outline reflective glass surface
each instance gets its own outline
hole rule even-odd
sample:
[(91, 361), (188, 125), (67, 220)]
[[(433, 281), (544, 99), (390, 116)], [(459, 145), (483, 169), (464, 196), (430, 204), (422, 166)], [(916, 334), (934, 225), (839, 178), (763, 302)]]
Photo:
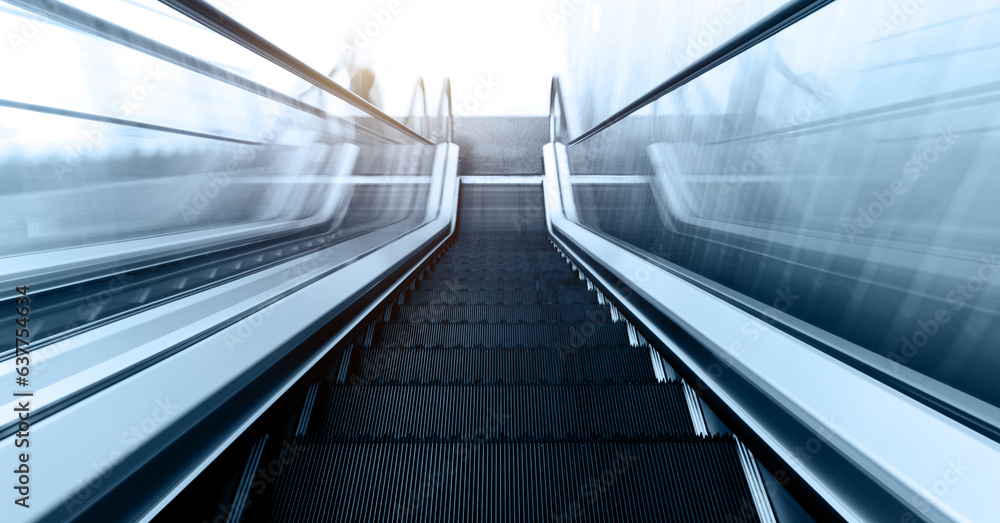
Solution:
[[(219, 35), (160, 8), (123, 2), (116, 11), (82, 0), (71, 7), (50, 1), (38, 5), (59, 7), (51, 16), (0, 3), (0, 33), (10, 36), (0, 50), (5, 81), (0, 82), (0, 179), (4, 184), (0, 222), (0, 299), (12, 299), (15, 286), (28, 285), (32, 288), (33, 342), (195, 291), (378, 230), (367, 250), (417, 227), (435, 214), (427, 206), (434, 147), (416, 142)], [(423, 124), (423, 128), (438, 129), (440, 118)], [(14, 309), (4, 305), (4, 318)]]
[[(838, 0), (582, 143), (568, 148), (578, 213), (583, 224), (644, 250), (665, 263), (687, 270), (888, 359), (891, 369), (909, 368), (1000, 407), (1000, 314), (1000, 177), (995, 176), (1000, 152), (1000, 44), (994, 27), (1000, 22), (1000, 4), (996, 0), (953, 3)], [(613, 185), (591, 175), (629, 175)]]
[(566, 44), (565, 66), (561, 73), (563, 94), (569, 111), (567, 115), (570, 137), (578, 136), (681, 70), (784, 4), (786, 0), (643, 0), (612, 1), (591, 0), (572, 2), (574, 9), (563, 8)]

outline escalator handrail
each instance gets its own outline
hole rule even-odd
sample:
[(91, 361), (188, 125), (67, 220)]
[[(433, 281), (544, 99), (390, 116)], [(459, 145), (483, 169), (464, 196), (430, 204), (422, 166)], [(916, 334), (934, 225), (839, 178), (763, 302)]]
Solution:
[(577, 137), (566, 143), (571, 146), (579, 143), (599, 133), (665, 95), (683, 86), (809, 15), (835, 0), (792, 0), (761, 19), (746, 29), (705, 54), (658, 85), (601, 122)]
[(565, 107), (563, 97), (561, 90), (561, 84), (559, 76), (555, 75), (552, 79), (550, 92), (549, 117), (550, 142), (557, 143), (565, 143), (569, 135), (567, 124), (565, 117)]
[(164, 4), (180, 12), (221, 35), (226, 37), (323, 90), (343, 100), (349, 104), (388, 126), (425, 145), (433, 145), (429, 140), (344, 87), (334, 82), (329, 78), (212, 6), (202, 0), (159, 0)]
[(452, 97), (450, 79), (446, 76), (442, 83), (442, 87), (437, 116), (445, 118), (445, 133), (444, 140), (449, 143), (454, 142), (454, 125), (452, 105)]
[[(414, 118), (418, 121), (421, 135), (429, 137), (427, 120), (428, 114), (425, 84), (422, 77), (418, 77), (411, 97), (411, 101), (406, 120), (407, 125), (411, 125)], [(420, 107), (418, 108), (418, 101)]]

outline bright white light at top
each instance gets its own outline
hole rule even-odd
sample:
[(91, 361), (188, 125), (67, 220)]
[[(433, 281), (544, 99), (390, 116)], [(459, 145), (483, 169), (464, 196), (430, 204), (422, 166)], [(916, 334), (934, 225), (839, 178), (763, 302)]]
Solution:
[[(436, 109), (440, 79), (450, 76), (456, 113), (480, 115), (505, 114), (510, 115), (547, 114), (549, 81), (563, 63), (564, 36), (562, 23), (554, 23), (546, 17), (547, 11), (558, 11), (559, 1), (515, 0), (491, 3), (462, 0), (364, 0), (353, 2), (320, 2), (312, 0), (212, 0), (215, 6), (316, 69), (326, 73), (337, 61), (345, 41), (353, 43), (373, 65), (385, 92), (387, 113), (402, 114), (408, 110), (415, 79), (423, 76), (427, 87), (429, 108)], [(467, 97), (476, 98), (476, 89), (485, 82), (495, 86), (492, 92), (473, 103), (463, 104)], [(571, 15), (580, 15), (585, 11), (579, 7)]]

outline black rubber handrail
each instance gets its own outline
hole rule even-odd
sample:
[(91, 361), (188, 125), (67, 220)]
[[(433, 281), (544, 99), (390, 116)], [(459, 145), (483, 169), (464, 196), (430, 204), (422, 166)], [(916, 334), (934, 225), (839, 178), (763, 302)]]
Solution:
[(327, 77), (217, 9), (202, 0), (159, 0), (164, 4), (174, 9), (210, 29), (226, 37), (323, 90), (339, 98), (390, 127), (423, 144), (432, 145), (427, 139), (349, 90), (337, 84)]
[(757, 44), (834, 1), (835, 0), (791, 0), (732, 38), (712, 50), (614, 114), (573, 140), (567, 145), (575, 145), (595, 135), (654, 101), (688, 83)]

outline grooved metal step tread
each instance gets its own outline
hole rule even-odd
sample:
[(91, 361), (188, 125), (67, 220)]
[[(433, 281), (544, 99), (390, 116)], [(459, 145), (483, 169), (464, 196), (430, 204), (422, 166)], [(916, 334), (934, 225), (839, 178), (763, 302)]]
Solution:
[(273, 485), (275, 495), (267, 506), (253, 506), (247, 521), (294, 522), (382, 522), (386, 521), (506, 523), (513, 522), (545, 523), (626, 521), (633, 522), (723, 523), (759, 521), (732, 439), (719, 437), (714, 439), (637, 444), (603, 443), (518, 444), (514, 443), (383, 443), (377, 444), (331, 443), (309, 440), (289, 444), (294, 450)]
[(404, 300), (408, 303), (417, 304), (435, 304), (454, 305), (458, 304), (473, 305), (547, 304), (598, 304), (597, 297), (595, 293), (584, 290), (578, 291), (561, 290), (553, 291), (477, 291), (465, 290), (443, 291), (426, 291), (417, 290), (406, 292)]
[(554, 291), (563, 290), (567, 291), (580, 290), (586, 290), (586, 284), (578, 279), (550, 279), (546, 280), (540, 279), (489, 279), (482, 276), (475, 279), (440, 278), (419, 280), (416, 285), (417, 290), (431, 291), (476, 290), (499, 291)]
[(549, 250), (549, 246), (545, 246), (547, 250), (524, 250), (524, 245), (499, 247), (481, 246), (472, 247), (465, 249), (451, 247), (447, 252), (447, 260), (454, 262), (485, 261), (498, 259), (507, 260), (540, 261), (555, 263), (565, 263), (565, 259), (554, 250)]
[(548, 322), (577, 323), (589, 322), (594, 323), (605, 323), (612, 320), (606, 306), (596, 305), (539, 305), (533, 304), (511, 305), (427, 305), (404, 304), (392, 306), (390, 320), (398, 322), (423, 323), (540, 323)]
[[(540, 271), (536, 270), (527, 270), (522, 268), (514, 269), (504, 266), (502, 270), (459, 270), (445, 269), (428, 271), (423, 279), (433, 281), (454, 281), (492, 279), (496, 281), (519, 280), (564, 280), (573, 278), (573, 272), (561, 269)], [(580, 279), (581, 289), (586, 290), (584, 281)]]
[(584, 348), (572, 350), (550, 348), (514, 349), (481, 348), (457, 350), (450, 348), (355, 348), (345, 380), (353, 384), (507, 384), (651, 383), (656, 381), (648, 348), (624, 346), (608, 348)]
[(420, 324), (376, 322), (370, 342), (365, 342), (364, 347), (460, 347), (464, 348), (481, 347), (497, 347), (552, 348), (577, 349), (583, 347), (615, 347), (628, 342), (627, 328), (624, 323), (587, 324), (583, 325), (547, 323), (424, 323)]
[(518, 266), (529, 265), (540, 265), (547, 266), (553, 269), (572, 268), (561, 256), (550, 257), (546, 256), (540, 257), (506, 257), (502, 253), (480, 252), (475, 256), (454, 256), (450, 253), (446, 253), (441, 259), (435, 261), (434, 265), (455, 266), (467, 266), (471, 269), (475, 269), (482, 265), (514, 265)]
[[(641, 385), (512, 385), (500, 386), (432, 385), (332, 386), (328, 393), (324, 419), (313, 428), (328, 438), (372, 440), (435, 439), (469, 440), (482, 438), (521, 441), (544, 440), (589, 440), (646, 441), (694, 434), (681, 381)], [(497, 420), (496, 429), (489, 435), (481, 435), (478, 429), (491, 419)]]
[(508, 245), (508, 248), (492, 248), (484, 246), (476, 246), (478, 247), (464, 249), (453, 247), (447, 251), (448, 259), (454, 261), (474, 261), (494, 259), (515, 260), (524, 260), (533, 261), (538, 260), (551, 261), (555, 262), (560, 261), (564, 263), (564, 258), (555, 251), (549, 249), (538, 251), (524, 251), (522, 245), (513, 250)]

